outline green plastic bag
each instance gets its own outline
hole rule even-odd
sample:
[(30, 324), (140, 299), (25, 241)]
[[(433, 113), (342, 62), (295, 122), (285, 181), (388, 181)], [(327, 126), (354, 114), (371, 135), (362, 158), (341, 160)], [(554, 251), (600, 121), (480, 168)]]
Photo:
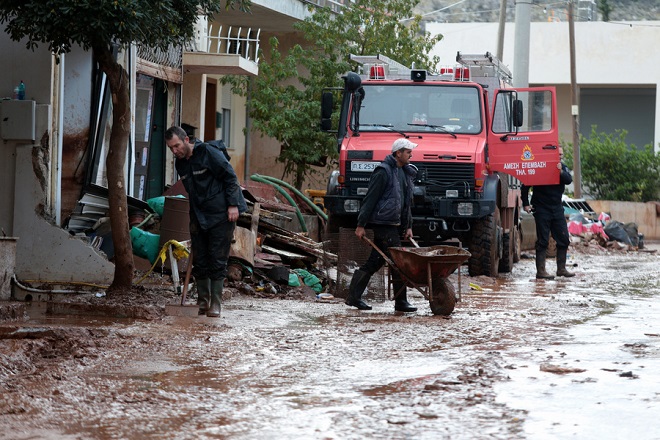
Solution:
[(158, 256), (160, 235), (154, 234), (134, 227), (130, 229), (131, 244), (132, 242), (133, 253), (139, 257), (148, 259), (151, 264), (155, 262)]
[(147, 200), (147, 203), (152, 210), (161, 217), (163, 216), (165, 199), (165, 196), (162, 196), (153, 198)]
[(298, 276), (294, 273), (293, 272), (289, 274), (289, 277), (288, 286), (294, 287), (298, 287), (301, 286)]
[(300, 276), (305, 284), (310, 287), (317, 292), (322, 292), (323, 288), (319, 279), (314, 275), (307, 271), (303, 269), (295, 269), (292, 271)]

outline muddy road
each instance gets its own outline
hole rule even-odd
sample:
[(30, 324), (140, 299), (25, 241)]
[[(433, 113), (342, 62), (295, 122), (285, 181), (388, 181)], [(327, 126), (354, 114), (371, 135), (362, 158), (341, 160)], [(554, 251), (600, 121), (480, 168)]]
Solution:
[[(372, 303), (374, 310), (362, 313), (338, 301), (282, 300), (238, 296), (225, 303), (221, 319), (170, 316), (153, 321), (43, 315), (43, 305), (33, 304), (28, 322), (0, 324), (0, 439), (550, 439), (660, 439), (660, 255), (651, 253), (571, 253), (578, 275), (571, 279), (535, 281), (534, 260), (524, 258), (509, 275), (493, 280), (463, 276), (462, 300), (449, 318), (432, 315), (424, 297), (409, 288), (411, 301), (420, 308), (416, 314), (394, 315), (392, 302)], [(467, 290), (468, 281), (480, 285), (484, 290)]]

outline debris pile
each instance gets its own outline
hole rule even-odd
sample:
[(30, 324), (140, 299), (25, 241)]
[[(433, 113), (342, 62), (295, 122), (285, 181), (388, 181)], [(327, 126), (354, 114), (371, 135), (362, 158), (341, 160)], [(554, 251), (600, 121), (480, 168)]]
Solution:
[(582, 212), (577, 212), (569, 215), (568, 224), (568, 230), (571, 237), (571, 241), (574, 246), (581, 246), (583, 247), (594, 246), (604, 249), (620, 251), (640, 250), (644, 249), (644, 235), (640, 232), (637, 224), (633, 222), (623, 223), (613, 219), (608, 213), (602, 212), (598, 215), (597, 219), (593, 220), (590, 215), (586, 215)]
[[(312, 201), (300, 200), (306, 196), (293, 190), (288, 198), (282, 197), (281, 191), (268, 183), (268, 179), (261, 177), (258, 181), (244, 183), (243, 190), (249, 209), (239, 217), (230, 254), (227, 279), (228, 285), (241, 293), (261, 297), (283, 297), (301, 299), (306, 298), (324, 300), (332, 300), (328, 293), (333, 282), (330, 269), (337, 264), (337, 255), (328, 250), (328, 243), (320, 240), (326, 219)], [(188, 218), (187, 208), (175, 213), (160, 209), (160, 214), (146, 216), (148, 220), (137, 226), (142, 230), (131, 235), (138, 237), (157, 235), (167, 215), (176, 215), (183, 217), (179, 224), (184, 224), (185, 228), (176, 239), (188, 245), (189, 234), (187, 230)], [(172, 266), (181, 273), (171, 273), (172, 267), (163, 265), (161, 271), (166, 272), (168, 268), (173, 278), (184, 280), (188, 262), (184, 261)], [(169, 189), (161, 199), (175, 196), (179, 201), (187, 196), (182, 185), (178, 183)], [(142, 258), (155, 252), (144, 252), (134, 243), (134, 253)], [(153, 207), (162, 204), (162, 200), (148, 202)], [(148, 258), (151, 264), (159, 262), (154, 258)], [(163, 255), (162, 249), (156, 254)], [(193, 287), (191, 295), (196, 295)]]

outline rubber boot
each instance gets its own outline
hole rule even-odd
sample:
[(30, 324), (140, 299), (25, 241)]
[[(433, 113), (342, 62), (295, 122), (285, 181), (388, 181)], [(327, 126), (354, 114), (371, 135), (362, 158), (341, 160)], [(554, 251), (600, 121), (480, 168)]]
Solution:
[(554, 276), (547, 273), (545, 268), (546, 264), (546, 250), (538, 251), (537, 249), (536, 256), (536, 266), (537, 270), (536, 277), (538, 279), (554, 279)]
[(556, 275), (566, 277), (574, 277), (575, 273), (570, 272), (566, 269), (567, 253), (567, 249), (565, 248), (561, 249), (557, 248), (557, 254), (556, 258), (557, 262), (557, 270)]
[(197, 304), (199, 308), (198, 313), (200, 315), (204, 315), (209, 308), (210, 296), (210, 280), (207, 278), (196, 278), (195, 281), (198, 295)]
[(395, 294), (399, 289), (396, 287), (402, 287), (402, 292), (396, 296), (395, 301), (395, 311), (404, 312), (408, 313), (417, 311), (417, 308), (413, 306), (408, 302), (407, 297), (407, 288), (403, 285), (399, 285), (396, 283), (394, 284)]
[(219, 317), (221, 313), (221, 305), (223, 290), (224, 282), (224, 278), (217, 280), (211, 280), (210, 306), (206, 313), (206, 317)]
[(357, 270), (353, 275), (349, 288), (349, 291), (345, 303), (350, 306), (356, 307), (360, 310), (372, 310), (372, 307), (366, 303), (361, 298), (363, 293), (368, 284), (371, 277), (368, 273), (362, 270)]

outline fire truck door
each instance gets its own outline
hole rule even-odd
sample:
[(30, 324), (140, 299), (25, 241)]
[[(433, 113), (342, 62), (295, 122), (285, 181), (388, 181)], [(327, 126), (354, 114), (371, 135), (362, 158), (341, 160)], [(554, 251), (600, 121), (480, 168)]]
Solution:
[[(555, 184), (559, 183), (560, 171), (556, 168), (559, 161), (558, 119), (556, 109), (556, 93), (554, 87), (544, 87), (542, 88), (525, 88), (497, 90), (495, 94), (491, 122), (489, 126), (488, 141), (489, 167), (490, 171), (499, 171), (512, 175), (528, 186)], [(523, 124), (517, 127), (514, 116), (518, 112), (518, 124)]]

